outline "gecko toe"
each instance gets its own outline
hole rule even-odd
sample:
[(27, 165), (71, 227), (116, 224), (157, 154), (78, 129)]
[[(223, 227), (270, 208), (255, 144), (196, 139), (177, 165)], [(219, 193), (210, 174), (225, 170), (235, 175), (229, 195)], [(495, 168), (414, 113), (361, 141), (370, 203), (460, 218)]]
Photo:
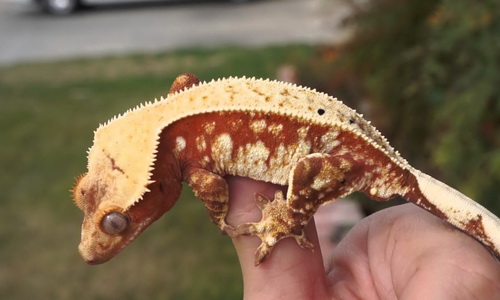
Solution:
[(261, 263), (265, 261), (269, 255), (271, 251), (272, 247), (264, 243), (261, 243), (261, 244), (258, 248), (255, 254), (255, 259), (254, 263), (256, 267), (257, 266)]
[(235, 235), (235, 236), (244, 235), (253, 235), (257, 233), (257, 231), (254, 223), (245, 223), (237, 226), (234, 231)]
[(237, 236), (236, 232), (236, 228), (233, 227), (233, 226), (226, 224), (224, 224), (221, 228), (221, 233), (224, 234), (229, 235), (227, 236), (233, 237)]
[(255, 193), (255, 195), (256, 205), (262, 210), (264, 209), (267, 204), (271, 202), (269, 198), (259, 193)]
[(298, 235), (294, 236), (298, 244), (303, 248), (313, 250), (314, 248), (314, 244), (308, 240), (304, 233), (302, 235)]
[[(272, 202), (269, 198), (259, 193), (255, 193), (255, 195), (256, 205), (262, 210), (264, 210), (267, 205)], [(279, 190), (277, 190), (274, 195), (274, 197), (273, 201), (286, 201), (286, 197), (285, 199), (284, 196), (283, 191)]]

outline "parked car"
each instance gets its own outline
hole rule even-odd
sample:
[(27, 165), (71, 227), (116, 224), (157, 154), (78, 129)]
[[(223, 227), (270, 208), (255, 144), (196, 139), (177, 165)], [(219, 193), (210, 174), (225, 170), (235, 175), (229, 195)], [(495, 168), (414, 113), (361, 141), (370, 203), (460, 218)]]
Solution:
[(34, 0), (37, 5), (44, 11), (51, 14), (56, 15), (66, 15), (71, 13), (75, 11), (80, 5), (80, 0)]
[[(50, 14), (55, 15), (68, 15), (85, 6), (97, 5), (101, 4), (124, 3), (139, 2), (144, 0), (34, 0), (37, 5), (44, 11)], [(236, 3), (251, 1), (249, 0), (227, 0)], [(145, 0), (151, 2), (164, 1), (167, 0)], [(177, 0), (180, 2), (181, 0)]]

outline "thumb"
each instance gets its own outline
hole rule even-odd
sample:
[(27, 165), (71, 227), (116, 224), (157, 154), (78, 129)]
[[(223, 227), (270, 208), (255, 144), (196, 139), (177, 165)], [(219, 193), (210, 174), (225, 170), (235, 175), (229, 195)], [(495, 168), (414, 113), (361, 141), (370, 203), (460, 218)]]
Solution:
[[(260, 243), (260, 238), (253, 236), (239, 236), (232, 239), (238, 255), (243, 275), (244, 289), (244, 298), (248, 300), (255, 299), (275, 299), (279, 298), (294, 299), (323, 299), (327, 298), (326, 280), (320, 248), (313, 219), (306, 228), (306, 235), (314, 245), (314, 250), (302, 249), (293, 238), (287, 238), (279, 241), (268, 258), (258, 266), (254, 266), (254, 260), (255, 252)], [(259, 193), (272, 199), (276, 189), (282, 189), (284, 187), (240, 177), (227, 177), (229, 188), (229, 211), (226, 219), (229, 224), (235, 227), (245, 222), (258, 222), (261, 217), (261, 213), (254, 200), (255, 194)]]

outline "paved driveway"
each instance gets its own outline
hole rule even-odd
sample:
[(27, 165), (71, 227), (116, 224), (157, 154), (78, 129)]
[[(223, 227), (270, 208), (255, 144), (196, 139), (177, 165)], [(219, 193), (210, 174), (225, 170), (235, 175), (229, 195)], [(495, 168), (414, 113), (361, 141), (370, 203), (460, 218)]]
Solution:
[(327, 20), (322, 6), (323, 0), (263, 0), (242, 4), (220, 1), (214, 2), (204, 1), (176, 3), (163, 2), (159, 4), (141, 5), (120, 5), (88, 10), (69, 17), (54, 17), (42, 14), (27, 0), (0, 0), (0, 65), (12, 64), (18, 62), (37, 60), (44, 60), (119, 53), (142, 52), (150, 52), (194, 46), (217, 46), (223, 44), (253, 46), (291, 42), (307, 42), (330, 41), (339, 38), (339, 33), (328, 25), (334, 18), (329, 14)]

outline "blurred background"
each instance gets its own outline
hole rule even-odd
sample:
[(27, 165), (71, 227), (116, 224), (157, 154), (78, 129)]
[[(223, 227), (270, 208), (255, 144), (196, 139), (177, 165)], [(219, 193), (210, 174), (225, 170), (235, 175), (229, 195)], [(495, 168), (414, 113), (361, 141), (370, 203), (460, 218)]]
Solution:
[[(496, 0), (473, 1), (463, 0), (350, 0), (161, 1), (147, 2), (142, 0), (75, 2), (71, 0), (0, 0), (0, 168), (0, 299), (239, 299), (242, 294), (242, 282), (236, 256), (229, 238), (221, 236), (215, 226), (211, 226), (202, 205), (187, 188), (177, 205), (115, 259), (101, 266), (86, 266), (77, 254), (82, 214), (71, 201), (70, 193), (75, 177), (86, 171), (86, 151), (92, 143), (93, 131), (99, 123), (138, 104), (166, 94), (171, 83), (178, 74), (190, 71), (204, 80), (228, 76), (251, 76), (281, 79), (312, 87), (336, 96), (365, 115), (414, 166), (445, 182), (485, 205), (496, 214), (500, 213), (500, 2)], [(331, 247), (357, 219), (401, 200), (380, 203), (356, 195), (334, 207), (326, 207), (317, 220), (325, 247)]]

